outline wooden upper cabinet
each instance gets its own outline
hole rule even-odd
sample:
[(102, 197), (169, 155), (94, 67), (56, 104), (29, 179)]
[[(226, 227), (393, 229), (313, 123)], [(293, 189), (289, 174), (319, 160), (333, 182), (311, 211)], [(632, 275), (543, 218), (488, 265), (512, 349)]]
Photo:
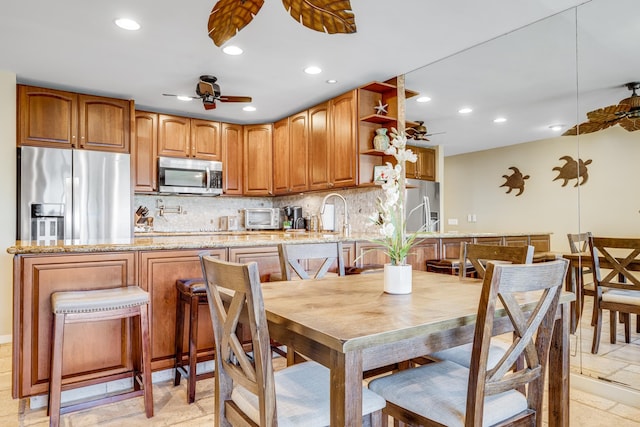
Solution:
[(79, 115), (79, 147), (104, 151), (130, 152), (130, 135), (133, 107), (132, 102), (124, 100), (86, 95), (78, 95)]
[(184, 157), (188, 157), (190, 153), (190, 119), (185, 117), (160, 114), (158, 117), (158, 156)]
[(244, 171), (243, 194), (247, 195), (256, 196), (273, 195), (272, 184), (272, 124), (260, 124), (244, 126), (244, 136), (243, 167)]
[(417, 161), (414, 163), (410, 162), (406, 162), (406, 177), (416, 179), (435, 181), (435, 173), (436, 169), (435, 164), (435, 150), (433, 149), (424, 147), (408, 146), (417, 156)]
[(135, 115), (134, 136), (131, 152), (131, 157), (134, 185), (134, 191), (138, 192), (149, 192), (157, 190), (157, 144), (158, 122), (158, 114), (149, 112), (140, 111), (136, 111)]
[(333, 99), (330, 104), (330, 116), (331, 120), (330, 127), (330, 176), (332, 187), (347, 187), (356, 185), (357, 178), (357, 126), (358, 124), (356, 102), (357, 98), (357, 92), (353, 90)]
[(124, 152), (128, 153), (130, 149), (131, 127), (133, 109), (133, 101), (87, 95), (30, 86), (18, 85), (18, 145), (30, 145), (66, 148), (85, 148), (105, 151)]
[(191, 123), (190, 127), (191, 131), (191, 156), (199, 159), (220, 161), (222, 160), (221, 139), (220, 133), (221, 127), (221, 123), (212, 121), (195, 119), (191, 119)]
[(309, 187), (308, 182), (308, 111), (304, 111), (274, 124), (273, 133), (273, 190), (275, 195), (307, 191)]
[(325, 102), (308, 110), (309, 130), (309, 186), (310, 190), (317, 190), (330, 188), (331, 184), (329, 170), (330, 154), (328, 120), (329, 103)]
[(183, 157), (189, 157), (207, 160), (214, 160), (218, 161), (222, 160), (221, 137), (221, 124), (217, 122), (170, 115), (160, 114), (159, 119), (158, 142), (158, 156)]
[(291, 170), (290, 157), (289, 118), (285, 118), (275, 123), (273, 127), (273, 190), (275, 195), (286, 194), (291, 191), (291, 185), (290, 168)]
[(221, 128), (221, 135), (223, 159), (223, 183), (224, 193), (230, 195), (242, 195), (243, 171), (243, 126), (234, 124), (222, 123)]

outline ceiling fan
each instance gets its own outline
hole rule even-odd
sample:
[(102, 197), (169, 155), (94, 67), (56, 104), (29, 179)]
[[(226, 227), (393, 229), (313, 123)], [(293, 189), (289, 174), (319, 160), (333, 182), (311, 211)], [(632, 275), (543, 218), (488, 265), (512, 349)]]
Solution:
[[(201, 75), (195, 91), (198, 96), (190, 96), (191, 99), (201, 99), (206, 110), (215, 109), (216, 107), (216, 101), (225, 102), (251, 102), (253, 98), (245, 96), (231, 96), (221, 95), (220, 86), (216, 83), (217, 77), (209, 75)], [(165, 96), (173, 96), (177, 97), (182, 95), (162, 94)]]
[(425, 141), (429, 141), (428, 136), (440, 134), (444, 134), (446, 132), (427, 133), (427, 129), (424, 125), (424, 121), (416, 121), (417, 125), (407, 128), (405, 131), (408, 139), (420, 140)]
[(592, 111), (587, 113), (587, 121), (573, 127), (565, 132), (563, 135), (574, 135), (590, 133), (605, 129), (618, 124), (626, 130), (630, 132), (640, 130), (640, 96), (635, 92), (640, 89), (640, 82), (632, 82), (624, 85), (633, 92), (631, 96), (622, 100), (616, 105), (612, 105)]

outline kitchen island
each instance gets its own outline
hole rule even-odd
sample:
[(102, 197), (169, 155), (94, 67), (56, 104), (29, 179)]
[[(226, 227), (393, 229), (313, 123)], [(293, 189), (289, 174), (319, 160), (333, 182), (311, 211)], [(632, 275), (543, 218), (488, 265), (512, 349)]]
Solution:
[[(281, 232), (240, 232), (218, 233), (162, 233), (109, 242), (85, 242), (59, 241), (41, 245), (36, 242), (18, 242), (6, 251), (14, 255), (13, 330), (13, 398), (20, 398), (46, 393), (48, 388), (51, 326), (50, 294), (57, 291), (107, 288), (135, 284), (150, 292), (152, 370), (173, 368), (177, 293), (175, 280), (202, 276), (198, 255), (203, 249), (221, 259), (237, 262), (257, 261), (262, 281), (268, 281), (271, 274), (280, 272), (277, 245), (282, 242), (311, 242), (342, 241), (346, 266), (385, 263), (385, 256), (371, 240), (377, 236), (355, 233), (349, 237), (333, 233)], [(85, 385), (128, 377), (131, 367), (130, 330), (128, 321), (114, 320), (79, 326), (70, 324), (65, 332), (64, 355), (66, 361), (63, 384), (80, 382)], [(423, 233), (408, 260), (416, 269), (426, 270), (426, 259), (458, 258), (460, 242), (514, 245), (531, 244), (540, 252), (550, 251), (550, 233)], [(200, 308), (201, 321), (198, 333), (199, 355), (213, 355), (213, 336), (207, 306)]]

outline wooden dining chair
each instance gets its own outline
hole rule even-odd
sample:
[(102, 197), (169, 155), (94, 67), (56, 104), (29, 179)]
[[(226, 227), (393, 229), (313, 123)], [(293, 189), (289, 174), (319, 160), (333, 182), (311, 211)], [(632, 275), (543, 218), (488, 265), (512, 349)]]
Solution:
[(278, 245), (281, 270), (281, 280), (320, 278), (324, 277), (328, 273), (331, 266), (337, 263), (337, 275), (341, 276), (345, 276), (345, 268), (343, 256), (342, 242), (326, 242), (322, 243), (282, 243)]
[[(625, 342), (630, 343), (630, 331), (631, 325), (630, 314), (640, 315), (640, 280), (629, 268), (633, 262), (640, 266), (640, 238), (614, 238), (590, 236), (588, 241), (592, 260), (592, 268), (595, 287), (594, 307), (595, 320), (592, 347), (592, 354), (598, 353), (602, 324), (602, 310), (610, 310), (610, 340), (611, 344), (616, 344), (617, 313), (620, 312), (621, 320), (625, 328)], [(602, 269), (600, 256), (607, 265)], [(609, 270), (605, 275), (602, 270)]]
[[(589, 263), (582, 266), (575, 276), (575, 284), (577, 293), (579, 296), (580, 311), (582, 314), (585, 300), (585, 295), (592, 297), (596, 295), (594, 282), (592, 281), (584, 283), (584, 274), (592, 274), (591, 264)], [(589, 237), (592, 235), (591, 232), (582, 232), (584, 233), (567, 234), (571, 254), (572, 253), (589, 253)], [(591, 325), (594, 326), (596, 317), (595, 310), (596, 306), (594, 302), (593, 307)]]
[[(215, 400), (215, 425), (266, 427), (281, 425), (294, 426), (328, 426), (330, 422), (330, 370), (315, 362), (305, 362), (274, 372), (271, 355), (270, 340), (257, 263), (241, 264), (221, 261), (209, 256), (201, 255), (201, 261), (207, 292), (214, 332), (216, 352)], [(384, 399), (364, 387), (362, 393), (362, 414), (374, 426), (381, 426), (381, 410), (385, 404)], [(253, 346), (251, 354), (246, 353), (235, 331), (241, 318), (249, 324)]]
[(462, 279), (467, 276), (467, 271), (469, 264), (474, 268), (478, 277), (483, 278), (485, 274), (486, 265), (487, 261), (496, 261), (513, 263), (518, 264), (532, 263), (533, 259), (534, 247), (530, 245), (526, 246), (511, 246), (495, 245), (473, 244), (466, 242), (461, 242), (460, 257), (460, 266), (459, 275)]
[[(470, 368), (465, 367), (450, 361), (440, 361), (409, 369), (370, 381), (369, 388), (384, 397), (388, 402), (383, 414), (392, 416), (395, 420), (413, 425), (470, 426), (497, 425), (541, 425), (545, 373), (558, 303), (568, 265), (568, 260), (560, 259), (549, 262), (525, 265), (488, 263), (477, 314)], [(493, 367), (489, 367), (488, 358), (497, 302), (502, 304), (517, 336), (508, 350)], [(537, 301), (524, 309), (518, 304), (517, 299), (523, 293)], [(512, 368), (517, 359), (522, 356), (525, 362), (522, 368), (514, 372)]]
[[(480, 279), (485, 277), (487, 261), (492, 261), (501, 263), (520, 264), (531, 264), (533, 260), (534, 247), (530, 245), (526, 246), (512, 246), (472, 244), (462, 241), (460, 253), (460, 263), (463, 267), (460, 270), (460, 278), (466, 277), (466, 265), (469, 264), (474, 268)], [(466, 367), (470, 366), (472, 347), (472, 343), (468, 343), (428, 355), (430, 359), (447, 360), (455, 362)], [(489, 367), (495, 365), (509, 348), (509, 343), (498, 339), (493, 339), (489, 349)]]

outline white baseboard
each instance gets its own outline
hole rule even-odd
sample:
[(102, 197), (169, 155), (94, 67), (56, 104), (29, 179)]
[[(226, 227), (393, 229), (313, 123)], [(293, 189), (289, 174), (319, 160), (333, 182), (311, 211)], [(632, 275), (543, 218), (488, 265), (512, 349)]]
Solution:
[(640, 391), (613, 383), (583, 375), (572, 373), (570, 377), (570, 385), (572, 389), (576, 389), (617, 402), (622, 404), (640, 409)]
[(11, 343), (12, 341), (12, 335), (0, 335), (0, 344), (4, 344)]

